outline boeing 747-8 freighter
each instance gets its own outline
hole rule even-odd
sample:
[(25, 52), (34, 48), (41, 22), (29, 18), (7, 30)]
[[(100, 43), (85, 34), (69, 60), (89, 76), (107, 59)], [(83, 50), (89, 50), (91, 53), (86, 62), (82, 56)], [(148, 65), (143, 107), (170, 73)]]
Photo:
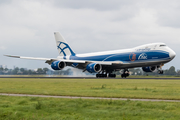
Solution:
[(76, 54), (62, 36), (59, 32), (54, 32), (54, 34), (59, 54), (60, 55), (56, 58), (43, 58), (27, 57), (19, 56), (5, 55), (5, 56), (17, 58), (26, 59), (43, 60), (50, 65), (53, 70), (61, 70), (67, 66), (70, 66), (75, 68), (82, 69), (82, 72), (87, 71), (91, 73), (96, 73), (96, 77), (116, 77), (116, 75), (112, 73), (115, 71), (123, 70), (121, 77), (125, 77), (129, 76), (129, 72), (128, 70), (129, 68), (142, 67), (143, 71), (148, 72), (152, 72), (156, 70), (157, 70), (159, 74), (163, 74), (162, 67), (164, 64), (170, 62), (176, 55), (176, 53), (164, 43), (153, 43), (140, 46), (129, 49), (117, 50), (111, 51), (99, 52), (83, 54)]

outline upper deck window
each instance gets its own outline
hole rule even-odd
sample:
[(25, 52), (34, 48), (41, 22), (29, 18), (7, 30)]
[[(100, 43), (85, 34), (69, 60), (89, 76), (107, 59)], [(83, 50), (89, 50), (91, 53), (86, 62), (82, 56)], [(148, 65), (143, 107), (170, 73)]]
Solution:
[(160, 47), (167, 46), (165, 45), (160, 45)]

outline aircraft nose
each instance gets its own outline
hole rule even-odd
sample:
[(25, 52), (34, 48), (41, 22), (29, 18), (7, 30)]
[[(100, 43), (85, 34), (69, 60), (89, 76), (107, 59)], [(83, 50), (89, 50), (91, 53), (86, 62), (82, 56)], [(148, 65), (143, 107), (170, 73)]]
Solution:
[(173, 59), (176, 55), (176, 54), (172, 49), (169, 54), (171, 59)]

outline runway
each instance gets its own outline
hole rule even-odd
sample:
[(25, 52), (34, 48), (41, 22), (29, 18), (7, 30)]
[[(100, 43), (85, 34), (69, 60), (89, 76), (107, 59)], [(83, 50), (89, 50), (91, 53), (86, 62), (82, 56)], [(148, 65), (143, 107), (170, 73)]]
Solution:
[(164, 102), (180, 102), (180, 100), (167, 100), (153, 99), (140, 99), (126, 98), (111, 98), (97, 97), (85, 97), (71, 96), (58, 96), (44, 95), (37, 95), (23, 94), (14, 94), (0, 93), (0, 95), (7, 96), (12, 96), (27, 97), (40, 97), (49, 98), (47, 97), (54, 98), (59, 98), (74, 99), (92, 99), (107, 100), (124, 100), (139, 101), (148, 101), (155, 102), (159, 102), (163, 101)]
[(168, 79), (176, 80), (180, 80), (180, 77), (175, 78), (174, 76), (174, 78), (162, 77), (147, 78), (146, 77), (142, 78), (119, 78), (121, 77), (115, 78), (103, 78), (89, 77), (10, 77), (6, 76), (4, 77), (0, 76), (0, 78), (30, 78), (45, 79), (144, 79), (142, 80), (147, 79), (147, 80), (150, 79), (167, 80), (170, 80)]

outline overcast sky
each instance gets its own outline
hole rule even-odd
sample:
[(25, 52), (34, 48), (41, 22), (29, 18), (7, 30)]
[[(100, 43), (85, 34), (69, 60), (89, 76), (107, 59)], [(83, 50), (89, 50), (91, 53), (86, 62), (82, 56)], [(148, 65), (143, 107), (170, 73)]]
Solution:
[(11, 58), (7, 58), (2, 55), (5, 54), (37, 57), (56, 58), (58, 54), (53, 33), (55, 31), (59, 31), (70, 45), (76, 53), (81, 53), (112, 50), (135, 47), (139, 45), (156, 42), (161, 42), (165, 43), (176, 52), (177, 56), (173, 61), (164, 66), (164, 69), (174, 66), (178, 69), (180, 69), (179, 59), (180, 53), (180, 0), (102, 0), (0, 0), (0, 65), (7, 65), (8, 69), (14, 66), (32, 69), (43, 67), (50, 67), (42, 61), (30, 60), (23, 60)]

